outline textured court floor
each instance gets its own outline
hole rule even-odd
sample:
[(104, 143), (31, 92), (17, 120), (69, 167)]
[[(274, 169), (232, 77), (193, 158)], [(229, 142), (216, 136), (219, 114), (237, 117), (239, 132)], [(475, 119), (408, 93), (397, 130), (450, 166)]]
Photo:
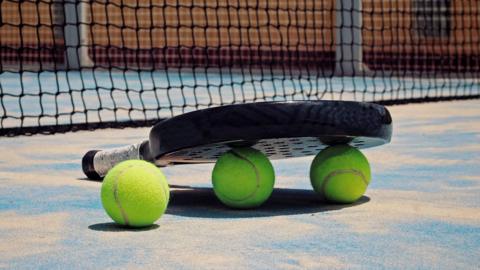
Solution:
[(363, 151), (372, 164), (373, 180), (365, 196), (356, 205), (329, 205), (317, 200), (309, 187), (308, 168), (312, 158), (294, 159), (274, 162), (277, 178), (275, 191), (269, 202), (259, 209), (246, 211), (228, 210), (216, 201), (210, 188), (211, 165), (174, 167), (163, 169), (171, 185), (175, 185), (167, 213), (153, 227), (143, 230), (125, 230), (114, 225), (102, 209), (99, 194), (100, 183), (85, 180), (80, 167), (81, 156), (88, 149), (114, 147), (138, 141), (146, 137), (149, 129), (105, 130), (33, 137), (0, 138), (0, 269), (113, 269), (117, 268), (188, 269), (480, 269), (480, 100), (474, 100), (389, 107), (394, 120), (394, 137), (390, 145)]

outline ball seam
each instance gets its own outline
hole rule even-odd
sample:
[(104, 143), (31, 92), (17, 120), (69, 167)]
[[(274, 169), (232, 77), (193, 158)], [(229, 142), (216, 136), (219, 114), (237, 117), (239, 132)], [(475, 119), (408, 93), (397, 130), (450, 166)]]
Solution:
[(361, 171), (354, 169), (340, 169), (332, 172), (327, 175), (322, 183), (321, 188), (322, 196), (325, 197), (325, 188), (327, 184), (331, 179), (333, 177), (340, 174), (348, 173), (352, 173), (357, 175), (361, 177), (362, 181), (366, 185), (368, 186), (368, 182), (365, 177), (363, 173)]
[(125, 211), (120, 202), (120, 200), (118, 194), (118, 187), (120, 180), (120, 176), (124, 173), (129, 169), (133, 167), (133, 165), (129, 165), (129, 166), (125, 168), (117, 174), (114, 181), (114, 185), (113, 190), (115, 202), (120, 211), (125, 223), (125, 225), (129, 226), (129, 220), (127, 215)]
[(252, 193), (245, 197), (241, 199), (233, 199), (227, 196), (226, 196), (220, 192), (219, 193), (224, 197), (231, 201), (236, 202), (242, 202), (247, 200), (253, 197), (257, 192), (260, 187), (260, 174), (254, 163), (243, 156), (239, 153), (233, 150), (230, 152), (235, 156), (245, 161), (252, 166), (255, 173), (256, 179), (256, 188)]

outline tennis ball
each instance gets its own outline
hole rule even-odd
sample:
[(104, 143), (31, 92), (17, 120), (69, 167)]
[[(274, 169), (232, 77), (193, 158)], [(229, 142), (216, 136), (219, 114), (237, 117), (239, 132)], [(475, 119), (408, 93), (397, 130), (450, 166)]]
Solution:
[(252, 208), (257, 207), (264, 203), (270, 196), (273, 190), (275, 178), (273, 167), (267, 156), (255, 149), (245, 147), (243, 148), (236, 148), (229, 151), (220, 156), (215, 165), (212, 174), (212, 181), (214, 192), (218, 199), (226, 205), (235, 208)]
[(310, 170), (310, 175), (311, 183), (315, 191), (328, 201), (340, 203), (352, 203), (359, 199), (364, 193), (370, 181), (371, 177), (370, 167), (368, 161), (364, 155), (357, 149), (348, 145), (338, 145), (329, 147), (321, 151), (313, 160)]
[(144, 227), (153, 224), (166, 210), (169, 199), (169, 187), (164, 175), (155, 165), (141, 160), (128, 160), (118, 164), (111, 169), (104, 178), (101, 190), (101, 196), (102, 204), (108, 215), (118, 224), (134, 227)]

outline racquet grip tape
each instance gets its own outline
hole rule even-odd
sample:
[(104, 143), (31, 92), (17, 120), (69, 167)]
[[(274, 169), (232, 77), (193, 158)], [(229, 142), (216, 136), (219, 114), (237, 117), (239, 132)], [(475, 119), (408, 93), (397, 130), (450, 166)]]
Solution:
[(94, 164), (94, 160), (95, 154), (99, 152), (101, 150), (93, 150), (89, 151), (83, 156), (82, 161), (82, 169), (86, 176), (90, 179), (96, 180), (100, 180), (103, 178), (95, 171)]

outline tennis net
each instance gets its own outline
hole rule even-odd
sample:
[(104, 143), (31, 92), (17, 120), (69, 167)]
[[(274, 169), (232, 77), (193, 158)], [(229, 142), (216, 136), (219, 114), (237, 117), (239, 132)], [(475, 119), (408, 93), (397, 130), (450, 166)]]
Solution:
[(60, 132), (108, 127), (145, 126), (162, 119), (197, 109), (236, 103), (289, 100), (317, 100), (324, 99), (364, 101), (391, 104), (480, 97), (480, 3), (475, 0), (406, 0), (390, 1), (370, 0), (358, 1), (336, 0), (158, 0), (62, 0), (3, 0), (0, 5), (0, 136)]

